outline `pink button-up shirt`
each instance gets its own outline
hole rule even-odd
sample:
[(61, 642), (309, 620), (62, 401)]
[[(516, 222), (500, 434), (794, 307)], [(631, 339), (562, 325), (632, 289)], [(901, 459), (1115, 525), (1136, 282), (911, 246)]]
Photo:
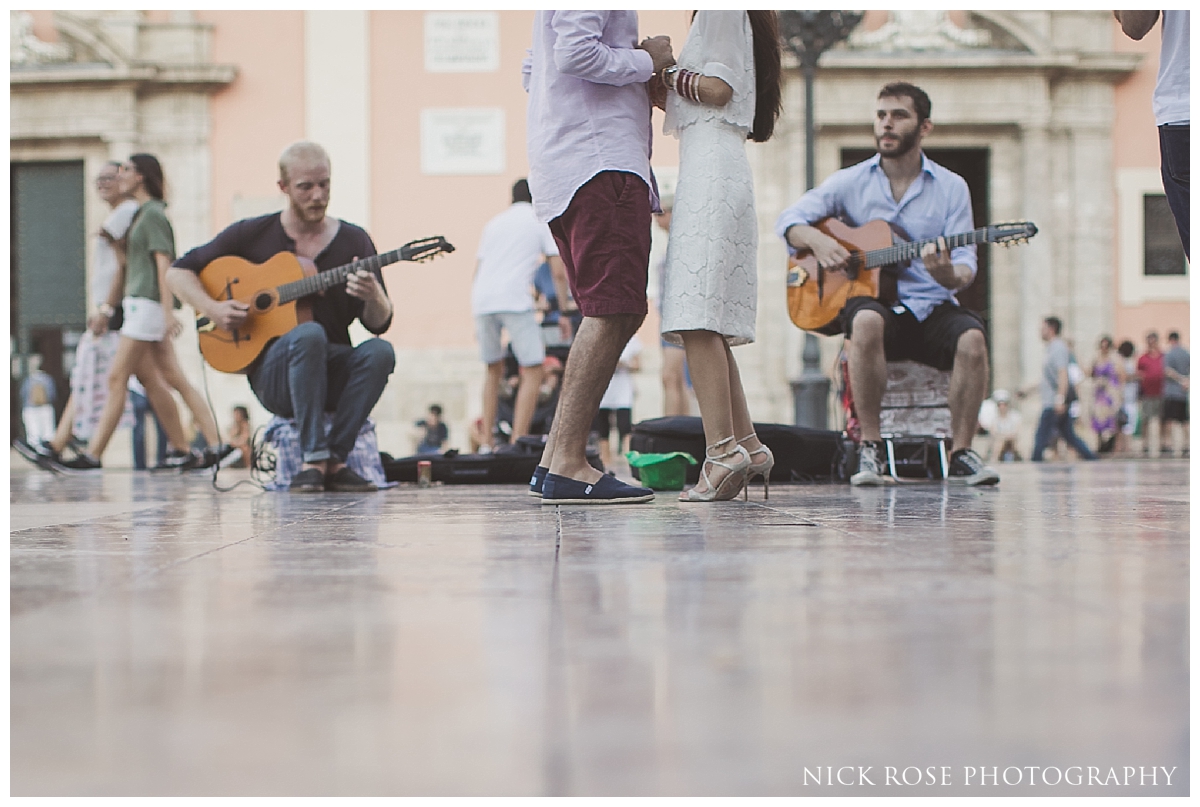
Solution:
[(653, 74), (653, 60), (647, 52), (637, 48), (638, 20), (634, 11), (544, 11), (536, 11), (530, 55), (523, 65), (523, 83), (529, 95), (527, 141), (530, 168), (528, 180), (536, 214), (542, 221), (549, 222), (564, 212), (578, 188), (601, 171), (626, 171), (640, 176), (651, 189), (651, 209), (659, 208), (650, 166), (651, 142), (651, 109), (646, 83)]

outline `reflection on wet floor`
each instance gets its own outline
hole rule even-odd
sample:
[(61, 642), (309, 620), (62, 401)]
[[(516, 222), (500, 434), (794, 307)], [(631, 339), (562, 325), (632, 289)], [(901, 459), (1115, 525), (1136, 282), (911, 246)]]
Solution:
[[(979, 779), (965, 783), (966, 769), (1081, 766), (1084, 784), (989, 785), (987, 795), (1187, 794), (1189, 500), (1186, 463), (1129, 461), (1079, 465), (1005, 465), (999, 490), (971, 490), (935, 484), (872, 490), (827, 485), (773, 486), (771, 500), (687, 505), (664, 493), (651, 505), (602, 508), (542, 506), (517, 487), (404, 487), (369, 495), (217, 494), (203, 478), (113, 472), (95, 477), (54, 477), (14, 464), (11, 482), (11, 778), (13, 794), (546, 795), (980, 795)], [(885, 768), (950, 768), (949, 786), (885, 784)], [(871, 785), (814, 784), (814, 770), (872, 766)], [(1087, 783), (1087, 767), (1158, 773), (1121, 787)]]

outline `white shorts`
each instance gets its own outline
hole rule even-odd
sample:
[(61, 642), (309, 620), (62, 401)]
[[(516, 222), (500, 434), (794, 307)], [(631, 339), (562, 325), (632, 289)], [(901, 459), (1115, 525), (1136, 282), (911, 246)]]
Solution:
[(126, 297), (123, 301), (124, 321), (121, 331), (122, 335), (137, 341), (154, 342), (162, 341), (166, 333), (166, 322), (164, 312), (160, 302), (144, 298)]
[(475, 316), (476, 328), (482, 359), (487, 365), (502, 361), (506, 353), (501, 340), (501, 328), (507, 331), (510, 343), (518, 363), (523, 368), (542, 364), (545, 358), (545, 346), (535, 313), (531, 310), (522, 312), (500, 312)]

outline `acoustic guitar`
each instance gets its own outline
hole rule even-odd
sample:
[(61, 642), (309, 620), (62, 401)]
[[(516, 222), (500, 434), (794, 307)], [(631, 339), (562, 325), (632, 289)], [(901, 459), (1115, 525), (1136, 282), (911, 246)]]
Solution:
[[(829, 335), (841, 332), (836, 318), (850, 297), (879, 297), (881, 270), (895, 272), (908, 261), (917, 257), (927, 244), (936, 243), (937, 238), (915, 241), (895, 241), (893, 230), (885, 220), (874, 220), (855, 228), (835, 218), (825, 218), (813, 226), (837, 241), (852, 255), (845, 270), (831, 271), (820, 268), (811, 251), (803, 250), (790, 258), (787, 276), (787, 294), (790, 319), (801, 329)], [(1037, 233), (1037, 227), (1032, 222), (1014, 222), (987, 226), (968, 232), (944, 237), (948, 248), (983, 243), (1013, 244), (1026, 241)]]
[(361, 270), (375, 270), (398, 261), (421, 261), (455, 250), (442, 236), (411, 241), (394, 251), (369, 257), (322, 272), (311, 262), (285, 250), (259, 265), (233, 255), (216, 258), (199, 272), (199, 279), (209, 296), (216, 300), (237, 300), (249, 305), (249, 315), (242, 325), (230, 331), (220, 329), (206, 316), (197, 317), (200, 352), (213, 369), (229, 373), (245, 372), (272, 339), (282, 336), (301, 323), (311, 321), (311, 305), (305, 298), (346, 283), (351, 273)]

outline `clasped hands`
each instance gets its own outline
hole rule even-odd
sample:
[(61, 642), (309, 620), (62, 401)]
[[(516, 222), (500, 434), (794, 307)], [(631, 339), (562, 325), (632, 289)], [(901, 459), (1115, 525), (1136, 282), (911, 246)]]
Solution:
[(675, 64), (675, 59), (671, 49), (670, 38), (664, 35), (653, 37), (647, 37), (637, 47), (649, 53), (653, 61), (654, 74), (647, 84), (651, 102), (654, 107), (665, 109), (667, 90), (661, 79), (662, 71)]

